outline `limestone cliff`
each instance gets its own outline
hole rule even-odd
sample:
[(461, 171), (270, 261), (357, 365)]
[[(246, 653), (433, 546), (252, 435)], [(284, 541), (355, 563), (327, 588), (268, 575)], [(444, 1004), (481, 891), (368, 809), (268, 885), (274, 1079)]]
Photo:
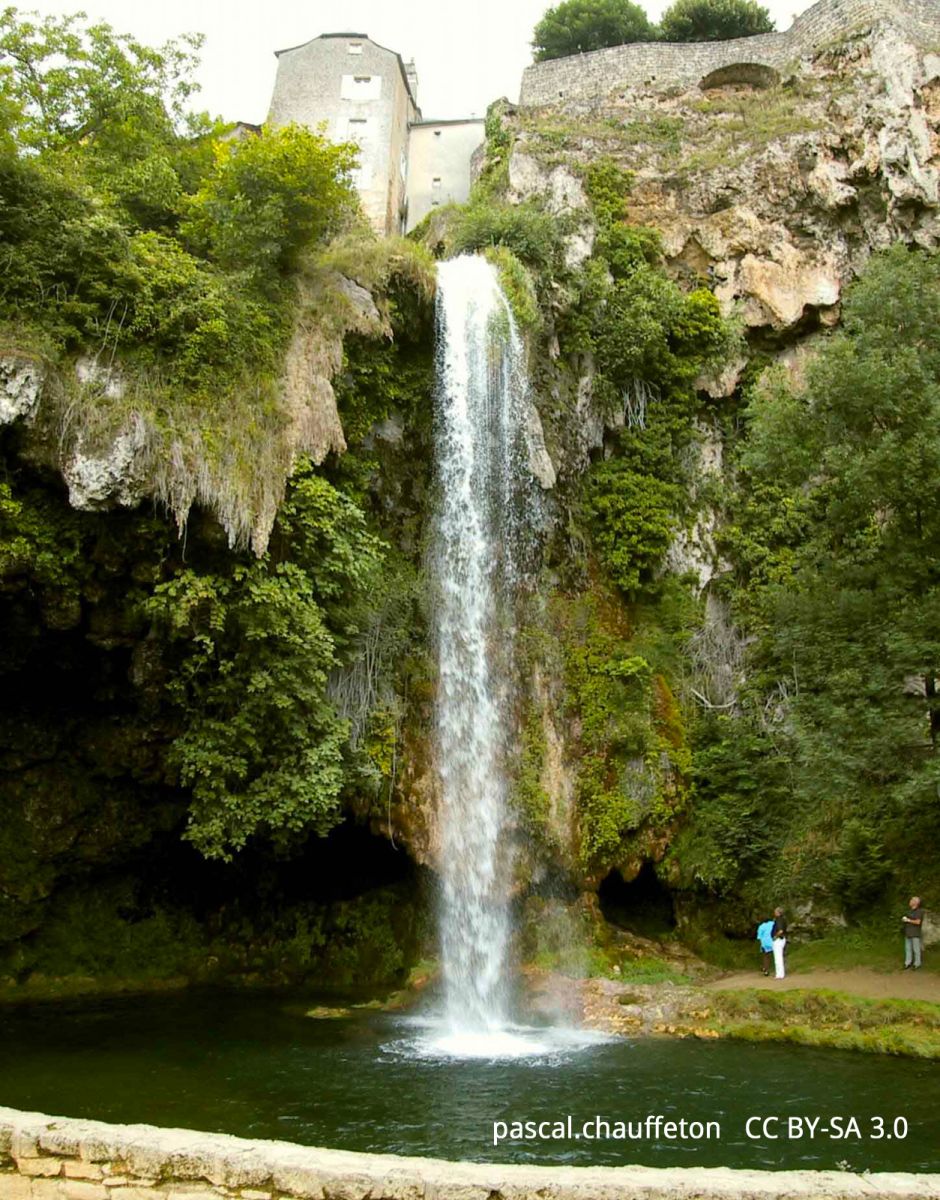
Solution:
[[(729, 313), (738, 313), (753, 343), (778, 348), (837, 320), (841, 290), (858, 272), (872, 250), (902, 240), (931, 248), (940, 239), (940, 58), (919, 28), (875, 4), (876, 17), (842, 26), (841, 31), (775, 69), (755, 67), (748, 53), (749, 38), (732, 44), (745, 61), (677, 82), (623, 78), (616, 87), (558, 98), (551, 104), (528, 104), (504, 118), (513, 138), (508, 175), (512, 198), (549, 197), (555, 211), (583, 211), (584, 198), (575, 181), (581, 167), (600, 156), (610, 156), (634, 174), (629, 219), (661, 231), (668, 266), (676, 276), (706, 280)], [(729, 395), (737, 377), (729, 371), (711, 387)], [(590, 241), (587, 221), (571, 243), (573, 254)], [(646, 52), (679, 51), (680, 47), (649, 47)], [(681, 48), (693, 61), (698, 47)]]

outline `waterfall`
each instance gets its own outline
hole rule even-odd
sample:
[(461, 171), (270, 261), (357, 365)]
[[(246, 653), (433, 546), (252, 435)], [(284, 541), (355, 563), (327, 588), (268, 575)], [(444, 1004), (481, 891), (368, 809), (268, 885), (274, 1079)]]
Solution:
[(533, 484), (527, 465), (525, 425), (527, 397), (523, 347), (494, 268), (483, 257), (461, 256), (438, 267), (435, 440), (438, 501), (430, 563), (435, 593), (435, 627), (440, 680), (435, 719), (435, 756), (441, 784), (441, 933), (446, 1022), (453, 1036), (492, 1034), (509, 1021), (507, 966), (511, 928), (509, 906), (512, 861), (507, 826), (506, 758), (512, 733), (513, 600), (518, 589), (521, 550)]

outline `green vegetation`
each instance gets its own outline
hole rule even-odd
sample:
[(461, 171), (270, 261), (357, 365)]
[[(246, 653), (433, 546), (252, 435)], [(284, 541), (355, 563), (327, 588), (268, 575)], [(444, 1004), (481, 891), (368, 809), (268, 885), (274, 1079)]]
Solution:
[(529, 334), (538, 332), (542, 318), (532, 274), (506, 244), (486, 248), (484, 252), (489, 261), (497, 268), (500, 278), (500, 284), (511, 307), (516, 324), (523, 331)]
[(488, 247), (505, 247), (525, 266), (544, 276), (561, 273), (561, 232), (558, 221), (534, 203), (516, 205), (488, 199), (485, 195), (472, 197), (471, 202), (459, 215), (452, 232), (449, 250), (452, 254), (468, 253)]
[(722, 319), (715, 296), (701, 287), (685, 293), (658, 267), (660, 244), (654, 231), (629, 226), (624, 218), (631, 179), (610, 159), (599, 159), (587, 170), (585, 183), (598, 226), (596, 255), (613, 281), (584, 296), (591, 315), (579, 330), (596, 361), (595, 396), (613, 412), (625, 413), (625, 427), (611, 444), (617, 453), (591, 467), (584, 491), (585, 510), (598, 557), (613, 582), (631, 599), (655, 583), (665, 554), (688, 507), (688, 481), (681, 465), (681, 453), (690, 443), (696, 403), (693, 380), (707, 366), (723, 360), (733, 344), (733, 334)]
[(630, 0), (563, 0), (557, 5), (547, 10), (534, 29), (533, 44), (535, 61), (543, 61), (631, 42), (655, 40), (656, 30), (641, 7)]
[(822, 127), (824, 122), (807, 112), (807, 100), (814, 97), (813, 87), (807, 85), (791, 87), (780, 84), (737, 94), (727, 92), (715, 94), (692, 105), (692, 111), (704, 120), (704, 126), (696, 140), (702, 147), (685, 156), (677, 167), (684, 176), (743, 161), (756, 150), (781, 139), (811, 132)]
[(663, 14), (660, 31), (663, 39), (669, 42), (693, 42), (726, 40), (773, 32), (774, 26), (767, 10), (754, 0), (676, 0)]
[[(7, 9), (0, 17), (0, 236), (5, 251), (0, 300), (0, 349), (43, 376), (38, 414), (4, 440), (0, 486), (0, 600), (6, 629), (0, 674), (22, 702), (0, 714), (8, 756), (0, 804), (0, 976), (99, 974), (114, 979), (214, 978), (255, 971), (283, 979), (323, 970), (335, 980), (398, 978), (417, 949), (417, 905), (368, 890), (349, 901), (244, 914), (241, 927), (230, 903), (208, 918), (200, 896), (177, 905), (128, 882), (84, 900), (90, 879), (148, 877), (143, 848), (171, 872), (180, 833), (215, 864), (192, 869), (201, 879), (231, 878), (268, 857), (289, 861), (310, 838), (334, 827), (352, 796), (361, 808), (393, 788), (410, 681), (422, 672), (421, 505), (430, 417), (433, 260), (424, 247), (403, 239), (376, 239), (361, 225), (350, 176), (355, 150), (296, 126), (241, 136), (188, 111), (197, 39), (151, 49), (81, 17), (34, 19)], [(50, 479), (76, 456), (108, 458), (116, 443), (134, 448), (127, 512), (76, 513)], [(374, 425), (395, 415), (408, 426), (406, 447), (367, 444)], [(404, 478), (416, 500), (407, 519), (382, 490)], [(351, 454), (327, 456), (342, 446), (331, 383)], [(156, 501), (151, 513), (133, 509), (138, 495)], [(408, 464), (384, 476), (395, 452)]]
[[(0, 18), (0, 105), (6, 134), (0, 138), (0, 237), (6, 250), (0, 297), (0, 338), (12, 355), (30, 357), (41, 344), (47, 378), (36, 441), (53, 467), (76, 453), (106, 455), (120, 437), (134, 446), (142, 488), (159, 498), (183, 526), (194, 501), (214, 509), (233, 543), (263, 549), (295, 452), (295, 398), (280, 386), (284, 357), (297, 323), (298, 268), (315, 276), (299, 289), (305, 296), (324, 275), (306, 256), (319, 242), (356, 219), (357, 204), (348, 174), (356, 161), (352, 147), (330, 145), (321, 135), (293, 127), (237, 138), (202, 116), (185, 115), (197, 42), (172, 43), (153, 51), (101, 24), (85, 25), (77, 16), (32, 22), (8, 8)], [(86, 359), (81, 384), (76, 377), (74, 358)]]
[(83, 26), (77, 18), (47, 18), (37, 26), (8, 9), (0, 22), (0, 53), (6, 137), (0, 144), (0, 180), (5, 198), (2, 232), (8, 255), (0, 316), (36, 323), (64, 349), (99, 345), (107, 354), (140, 351), (149, 365), (162, 364), (172, 382), (193, 383), (221, 371), (231, 380), (262, 354), (270, 361), (286, 316), (274, 302), (283, 291), (283, 276), (305, 246), (334, 227), (355, 204), (347, 176), (354, 162), (352, 151), (297, 127), (227, 142), (205, 117), (186, 117), (183, 105), (194, 89), (190, 79), (197, 43), (174, 43), (152, 51), (103, 25)]
[[(902, 953), (899, 935), (900, 924), (895, 917), (834, 929), (820, 937), (800, 942), (796, 948), (797, 956), (794, 960), (800, 971), (819, 969), (839, 970), (860, 967), (878, 971), (895, 972), (898, 968)], [(924, 969), (929, 971), (940, 966), (929, 952), (924, 959)]]
[(550, 632), (562, 655), (565, 717), (578, 728), (576, 793), (582, 868), (601, 875), (661, 833), (684, 807), (690, 761), (681, 715), (662, 670), (667, 666), (670, 635), (661, 625), (661, 615), (650, 609), (635, 613), (632, 629), (616, 596), (606, 594), (596, 581), (592, 590), (574, 596), (557, 596), (552, 603)]
[(668, 42), (695, 42), (724, 40), (771, 32), (775, 29), (767, 10), (754, 0), (677, 0), (665, 11), (659, 28), (651, 23), (645, 11), (631, 0), (565, 0), (545, 12), (533, 31), (534, 60), (539, 62), (629, 43), (654, 41), (660, 38)]
[(548, 832), (551, 798), (543, 786), (542, 779), (548, 746), (541, 712), (533, 706), (523, 727), (517, 777), (513, 794), (514, 801), (522, 813), (530, 836), (543, 848), (549, 841)]
[(295, 473), (275, 531), (275, 552), (259, 561), (214, 574), (186, 568), (156, 588), (144, 611), (167, 641), (168, 690), (173, 701), (187, 716), (186, 728), (175, 739), (168, 760), (192, 795), (188, 836), (207, 856), (227, 856), (260, 829), (278, 835), (314, 829), (323, 834), (339, 819), (339, 796), (343, 783), (343, 748), (349, 729), (337, 716), (325, 692), (330, 671), (339, 661), (338, 653), (356, 631), (348, 613), (373, 585), (380, 560), (380, 543), (366, 531), (360, 510), (310, 470)]
[(934, 700), (937, 654), (934, 614), (938, 599), (933, 567), (940, 552), (940, 528), (926, 499), (940, 463), (937, 420), (940, 403), (940, 360), (932, 350), (932, 330), (939, 315), (940, 259), (898, 248), (877, 258), (846, 301), (843, 328), (809, 372), (804, 397), (779, 389), (751, 405), (752, 430), (741, 464), (761, 482), (772, 478), (797, 505), (805, 527), (789, 579), (765, 592), (772, 629), (763, 643), (766, 665), (783, 664), (803, 678), (793, 709), (795, 721), (792, 749), (800, 766), (796, 793), (811, 804), (824, 798), (828, 831), (829, 875), (851, 907), (879, 891), (886, 866), (877, 850), (888, 845), (909, 865), (911, 848), (901, 851), (912, 806), (919, 812), (924, 837), (938, 817), (936, 745), (940, 711)]
[(397, 886), (379, 889), (350, 901), (252, 906), (248, 897), (234, 905), (208, 928), (182, 906), (142, 902), (130, 880), (110, 882), (92, 892), (76, 889), (64, 893), (36, 938), (0, 958), (0, 1000), (22, 1000), (186, 986), (191, 983), (280, 984), (315, 981), (318, 989), (377, 988), (406, 985), (410, 966), (426, 933), (421, 905), (410, 891)]
[(940, 533), (929, 498), (939, 468), (940, 363), (932, 349), (940, 268), (938, 257), (898, 247), (876, 256), (846, 297), (843, 328), (826, 340), (799, 390), (773, 371), (751, 388), (734, 487), (724, 496), (728, 516), (720, 546), (735, 568), (724, 584), (732, 613), (751, 642), (747, 683), (733, 715), (712, 713), (700, 726), (695, 751), (696, 806), (671, 855), (683, 881), (714, 895), (738, 895), (752, 913), (774, 898), (814, 897), (820, 906), (899, 931), (897, 903), (940, 884), (929, 848), (938, 830), (936, 662), (936, 575)]
[(706, 1026), (727, 1037), (751, 1041), (774, 1041), (933, 1059), (940, 1058), (940, 1005), (904, 1000), (868, 1000), (822, 989), (776, 993), (758, 990), (715, 992), (708, 997), (710, 1011)]
[[(649, 863), (703, 915), (696, 936), (729, 959), (754, 947), (733, 941), (771, 901), (807, 909), (820, 928), (837, 912), (868, 924), (822, 942), (826, 953), (888, 962), (894, 898), (940, 887), (933, 847), (939, 833), (940, 522), (933, 499), (940, 468), (940, 258), (899, 248), (875, 256), (799, 387), (755, 355), (735, 397), (706, 402), (695, 384), (741, 349), (704, 278), (668, 276), (657, 231), (631, 223), (635, 173), (654, 160), (677, 176), (813, 128), (800, 85), (713, 93), (661, 116), (574, 118), (490, 109), (486, 163), (469, 205), (437, 211), (419, 239), (375, 239), (356, 222), (351, 150), (296, 127), (239, 138), (186, 111), (194, 43), (152, 49), (78, 20), (0, 17), (1, 348), (45, 373), (38, 416), (5, 438), (0, 486), (0, 603), (12, 634), (0, 653), (3, 682), (30, 702), (0, 715), (10, 752), (0, 824), (0, 936), (20, 946), (4, 974), (89, 972), (204, 978), (210, 956), (232, 971), (400, 978), (418, 939), (416, 915), (396, 925), (394, 887), (281, 915), (236, 914), (211, 936), (188, 909), (116, 885), (86, 910), (97, 928), (82, 934), (82, 896), (104, 865), (125, 879), (152, 845), (187, 840), (222, 873), (257, 855), (283, 861), (348, 815), (391, 832), (422, 820), (433, 690), (422, 565), (429, 500), (434, 264), (430, 250), (484, 253), (495, 266), (528, 347), (548, 445), (562, 448), (543, 561), (519, 608), (521, 697), (514, 801), (538, 851), (580, 888)], [(136, 448), (130, 512), (75, 513), (49, 480), (75, 454), (105, 457), (122, 435)], [(592, 210), (558, 217), (543, 200), (509, 203), (508, 160), (516, 130), (536, 157), (563, 156), (581, 180)], [(673, 977), (673, 968), (616, 955), (585, 922), (575, 940), (586, 966), (640, 981)], [(682, 546), (714, 526), (721, 569), (705, 598), (676, 570)], [(723, 437), (726, 473), (697, 478), (696, 449), (704, 423)], [(537, 962), (569, 967), (575, 957), (560, 919), (532, 949)], [(574, 268), (571, 241), (594, 218), (593, 255)], [(815, 1014), (794, 1009), (776, 1036), (803, 1037)], [(548, 778), (566, 773), (573, 811), (563, 812)], [(545, 17), (587, 19), (599, 6), (567, 4)], [(749, 1029), (747, 1007), (725, 1013), (726, 1028)], [(700, 685), (709, 669), (726, 680), (718, 699)], [(701, 146), (682, 163), (686, 118)], [(157, 512), (133, 508), (137, 494), (156, 500)], [(244, 962), (232, 957), (240, 937), (253, 948)]]

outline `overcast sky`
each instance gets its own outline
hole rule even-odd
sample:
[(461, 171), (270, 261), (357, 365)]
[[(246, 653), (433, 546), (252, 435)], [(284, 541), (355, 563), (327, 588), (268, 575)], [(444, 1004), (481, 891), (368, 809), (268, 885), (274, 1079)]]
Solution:
[[(202, 88), (200, 106), (227, 120), (264, 121), (275, 74), (274, 51), (302, 43), (324, 32), (358, 32), (416, 62), (419, 80), (418, 100), (427, 119), (484, 114), (489, 102), (504, 95), (517, 100), (521, 71), (531, 60), (530, 41), (533, 27), (549, 4), (549, 0), (367, 0), (125, 0), (25, 0), (16, 6), (23, 12), (62, 15), (81, 9), (148, 43), (157, 44), (187, 31), (206, 35), (199, 78)], [(809, 7), (810, 0), (763, 0), (780, 30), (788, 28), (795, 15)], [(645, 6), (651, 18), (657, 19), (670, 0), (653, 0)]]

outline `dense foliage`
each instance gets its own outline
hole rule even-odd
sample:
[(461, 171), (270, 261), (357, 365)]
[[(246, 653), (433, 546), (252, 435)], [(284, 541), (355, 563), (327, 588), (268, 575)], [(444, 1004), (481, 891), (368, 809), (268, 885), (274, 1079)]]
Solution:
[[(349, 179), (355, 151), (295, 126), (239, 137), (188, 111), (197, 38), (153, 49), (79, 17), (31, 20), (8, 8), (0, 18), (0, 234), (6, 258), (0, 296), (3, 349), (24, 362), (39, 358), (54, 383), (44, 389), (34, 436), (37, 457), (53, 466), (75, 446), (102, 450), (128, 429), (145, 430), (152, 489), (184, 524), (194, 499), (227, 514), (226, 530), (236, 552), (222, 553), (197, 519), (189, 549), (161, 517), (127, 535), (139, 546), (134, 585), (100, 617), (102, 584), (92, 560), (101, 547), (100, 525), (36, 490), (10, 466), (0, 486), (0, 595), (22, 626), (13, 672), (36, 651), (31, 598), (38, 597), (43, 621), (69, 631), (109, 621), (127, 638), (147, 641), (135, 670), (136, 704), (158, 725), (159, 767), (151, 772), (189, 797), (187, 836), (207, 857), (229, 857), (252, 839), (279, 843), (326, 831), (340, 819), (342, 790), (361, 775), (365, 751), (350, 744), (351, 721), (331, 691), (334, 679), (363, 655), (362, 637), (388, 605), (391, 583), (382, 574), (387, 549), (366, 519), (371, 461), (334, 471), (332, 484), (285, 441), (299, 405), (279, 379), (288, 342), (299, 322), (310, 347), (305, 369), (329, 375), (339, 362), (346, 326), (358, 328), (362, 371), (350, 371), (336, 384), (353, 443), (397, 405), (416, 421), (430, 389), (426, 340), (433, 268), (418, 247), (393, 239), (381, 244), (364, 232), (323, 250), (326, 239), (355, 221), (357, 202)], [(372, 289), (380, 308), (359, 318), (342, 287), (342, 276)], [(275, 527), (245, 555), (236, 509), (242, 503), (242, 533), (267, 509)], [(77, 385), (74, 355), (91, 356), (103, 377)], [(377, 701), (371, 679), (363, 721)], [(389, 577), (405, 572), (397, 558)]]
[(303, 248), (337, 226), (355, 207), (348, 173), (355, 161), (350, 147), (331, 146), (318, 134), (292, 127), (242, 139), (221, 139), (222, 127), (187, 111), (197, 39), (149, 49), (101, 24), (85, 25), (76, 17), (48, 18), (37, 24), (7, 9), (0, 18), (0, 190), (0, 232), (7, 256), (0, 300), (0, 320), (20, 329), (27, 324), (60, 349), (88, 348), (141, 363), (167, 381), (222, 392), (247, 372), (272, 368), (287, 333), (288, 275)]
[[(940, 316), (940, 258), (897, 247), (874, 258), (846, 300), (843, 328), (828, 340), (799, 389), (772, 372), (753, 393), (723, 548), (737, 567), (730, 594), (736, 615), (754, 639), (750, 681), (739, 716), (710, 725), (698, 762), (704, 806), (694, 830), (675, 852), (685, 871), (723, 891), (748, 873), (748, 863), (781, 894), (817, 890), (851, 913), (890, 893), (925, 889), (937, 874), (928, 851), (940, 823), (937, 684), (940, 545), (936, 492), (940, 469), (940, 365), (933, 331)], [(775, 860), (763, 856), (770, 830), (785, 852)]]
[(658, 266), (658, 242), (650, 231), (633, 228), (622, 217), (630, 180), (608, 161), (598, 160), (589, 171), (587, 186), (598, 224), (597, 253), (612, 282), (584, 296), (590, 316), (589, 345), (596, 363), (595, 394), (612, 412), (624, 413), (623, 429), (615, 441), (616, 453), (590, 470), (585, 495), (596, 550), (611, 579), (631, 598), (655, 581), (665, 553), (689, 507), (682, 456), (693, 437), (692, 423), (696, 408), (694, 379), (709, 365), (722, 360), (733, 343), (733, 335), (721, 316), (715, 296), (703, 288), (683, 292)]
[(774, 25), (766, 8), (758, 4), (756, 0), (674, 0), (673, 4), (663, 13), (660, 29), (662, 38), (669, 42), (688, 42), (719, 41), (773, 32)]
[(323, 480), (308, 471), (295, 474), (288, 499), (279, 513), (275, 552), (256, 562), (217, 573), (185, 569), (157, 587), (144, 609), (167, 640), (167, 675), (169, 692), (187, 722), (172, 746), (169, 761), (193, 795), (188, 835), (206, 855), (229, 854), (259, 830), (275, 836), (312, 829), (325, 833), (338, 819), (347, 725), (339, 719), (326, 693), (329, 676), (356, 630), (350, 615), (374, 581), (380, 561), (380, 544), (365, 529), (361, 511)]
[(650, 41), (656, 37), (656, 30), (641, 7), (630, 0), (563, 0), (559, 4), (547, 10), (532, 32), (535, 61), (543, 61), (637, 41)]

